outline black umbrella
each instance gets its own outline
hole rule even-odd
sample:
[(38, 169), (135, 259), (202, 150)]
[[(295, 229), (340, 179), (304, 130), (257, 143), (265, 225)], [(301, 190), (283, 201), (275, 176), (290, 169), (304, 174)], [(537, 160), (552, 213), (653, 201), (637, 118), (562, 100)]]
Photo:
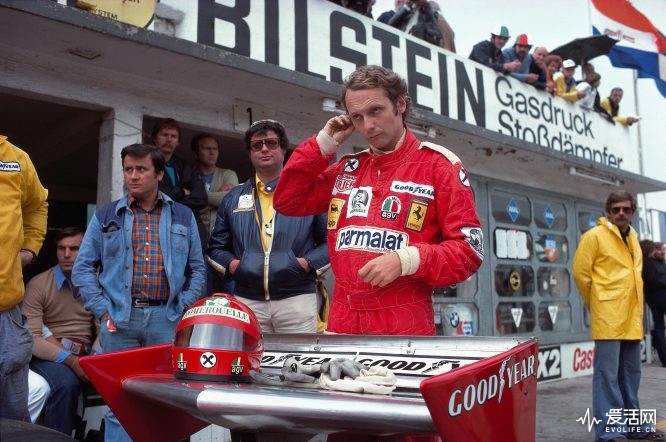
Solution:
[(596, 35), (593, 36), (575, 39), (551, 51), (550, 53), (560, 56), (563, 60), (570, 59), (581, 65), (594, 58), (599, 56), (608, 54), (610, 50), (618, 41), (606, 35)]

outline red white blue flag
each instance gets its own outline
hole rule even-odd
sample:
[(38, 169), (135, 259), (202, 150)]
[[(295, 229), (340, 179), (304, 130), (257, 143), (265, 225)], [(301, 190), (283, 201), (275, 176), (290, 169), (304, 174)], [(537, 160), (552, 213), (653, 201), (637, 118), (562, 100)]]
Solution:
[(591, 13), (591, 21), (594, 34), (606, 34), (618, 40), (608, 55), (614, 67), (636, 69), (640, 77), (653, 78), (662, 94), (666, 97), (666, 37), (651, 22), (647, 17), (633, 6), (629, 0), (591, 0), (592, 4)]

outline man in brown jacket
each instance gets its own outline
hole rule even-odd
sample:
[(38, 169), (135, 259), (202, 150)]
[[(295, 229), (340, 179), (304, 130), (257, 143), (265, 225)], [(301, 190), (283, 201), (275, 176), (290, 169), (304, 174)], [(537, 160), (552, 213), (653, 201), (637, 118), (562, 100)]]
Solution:
[(33, 357), (29, 367), (47, 380), (52, 392), (46, 403), (44, 410), (44, 425), (55, 430), (71, 435), (76, 423), (76, 417), (81, 381), (88, 381), (79, 364), (79, 357), (91, 353), (94, 339), (97, 333), (95, 321), (91, 312), (85, 310), (83, 300), (71, 282), (71, 272), (83, 238), (83, 231), (77, 227), (66, 227), (57, 233), (55, 240), (56, 244), (57, 265), (37, 275), (28, 283), (22, 310), (33, 336)]

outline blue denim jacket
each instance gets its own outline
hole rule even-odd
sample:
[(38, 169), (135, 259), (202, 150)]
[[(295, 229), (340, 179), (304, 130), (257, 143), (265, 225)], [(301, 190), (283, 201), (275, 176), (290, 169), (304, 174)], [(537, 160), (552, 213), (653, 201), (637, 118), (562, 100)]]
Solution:
[[(116, 325), (120, 328), (128, 325), (130, 316), (133, 263), (132, 233), (133, 215), (127, 204), (127, 194), (120, 199), (110, 203), (111, 207), (101, 208), (93, 217), (84, 236), (72, 273), (72, 280), (85, 300), (85, 307), (98, 318), (107, 311)], [(170, 294), (167, 306), (167, 318), (172, 321), (177, 321), (188, 307), (200, 299), (205, 279), (205, 269), (197, 225), (192, 210), (174, 201), (165, 194), (161, 194), (164, 203), (159, 224), (160, 243), (164, 266), (170, 290)], [(98, 218), (105, 212), (114, 215), (105, 220)]]

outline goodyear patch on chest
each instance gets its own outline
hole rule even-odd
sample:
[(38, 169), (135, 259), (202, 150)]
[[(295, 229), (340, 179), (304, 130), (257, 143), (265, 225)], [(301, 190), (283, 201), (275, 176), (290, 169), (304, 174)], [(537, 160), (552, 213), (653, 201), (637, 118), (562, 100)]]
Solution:
[(435, 192), (433, 186), (413, 182), (393, 181), (391, 185), (390, 191), (398, 193), (407, 193), (419, 197), (430, 199), (434, 199)]

